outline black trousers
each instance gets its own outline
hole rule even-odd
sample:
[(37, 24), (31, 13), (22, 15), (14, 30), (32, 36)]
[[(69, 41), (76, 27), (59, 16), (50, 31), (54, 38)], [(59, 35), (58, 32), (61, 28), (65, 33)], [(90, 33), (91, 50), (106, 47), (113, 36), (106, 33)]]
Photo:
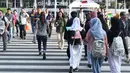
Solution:
[(47, 46), (47, 36), (41, 36), (37, 35), (38, 47), (39, 52), (41, 52), (41, 42), (43, 42), (43, 50), (45, 53)]
[(86, 58), (87, 56), (87, 45), (84, 45), (85, 55)]
[(22, 39), (26, 37), (26, 25), (20, 25), (20, 38)]
[(70, 45), (69, 46), (70, 43), (68, 41), (68, 45), (66, 53), (67, 53), (68, 59), (70, 59), (70, 47), (69, 49)]
[(129, 54), (129, 52), (125, 39), (124, 35), (122, 38), (123, 40), (124, 47), (126, 56), (130, 55)]
[(52, 27), (53, 26), (49, 25), (50, 33), (49, 32), (49, 37), (51, 37), (52, 31)]
[(14, 25), (16, 26), (16, 34), (18, 34), (19, 30), (19, 25), (18, 24)]

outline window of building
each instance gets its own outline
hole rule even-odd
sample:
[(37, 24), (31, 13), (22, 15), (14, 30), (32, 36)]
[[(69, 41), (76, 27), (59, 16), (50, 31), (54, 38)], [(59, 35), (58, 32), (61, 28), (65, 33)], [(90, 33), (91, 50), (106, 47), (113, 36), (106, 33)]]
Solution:
[(34, 0), (23, 0), (23, 7), (28, 8), (33, 8), (34, 2)]
[(0, 0), (0, 7), (6, 7), (6, 0)]
[(16, 7), (20, 7), (20, 0), (16, 0)]
[(15, 0), (8, 0), (8, 7), (12, 8), (13, 6), (13, 1)]

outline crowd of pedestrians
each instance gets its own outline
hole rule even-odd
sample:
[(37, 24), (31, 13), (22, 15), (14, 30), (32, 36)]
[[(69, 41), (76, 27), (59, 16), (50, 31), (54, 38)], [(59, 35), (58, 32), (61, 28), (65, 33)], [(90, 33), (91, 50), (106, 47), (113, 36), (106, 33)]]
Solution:
[[(56, 27), (57, 39), (58, 48), (62, 50), (63, 48), (64, 50), (64, 42), (67, 41), (68, 46), (66, 51), (69, 61), (70, 66), (69, 73), (73, 73), (73, 71), (78, 71), (82, 54), (82, 50), (84, 49), (85, 51), (84, 58), (88, 60), (87, 66), (92, 69), (93, 73), (101, 73), (101, 67), (104, 61), (108, 61), (110, 67), (111, 73), (121, 73), (121, 69), (122, 57), (124, 56), (127, 63), (129, 63), (130, 59), (129, 55), (130, 43), (129, 44), (130, 38), (130, 10), (128, 10), (128, 14), (127, 16), (126, 12), (122, 12), (115, 14), (112, 18), (108, 18), (107, 15), (99, 10), (95, 11), (90, 11), (86, 14), (84, 13), (82, 7), (79, 12), (75, 11), (71, 11), (71, 18), (68, 18), (68, 17), (65, 13), (62, 8), (60, 8), (56, 18), (52, 17), (54, 16), (47, 8), (44, 12), (39, 6), (37, 9), (32, 9), (31, 13), (27, 12), (26, 12), (24, 8), (22, 8), (20, 13), (17, 13), (17, 9), (12, 12), (10, 8), (8, 8), (4, 16), (4, 14), (2, 10), (0, 10), (0, 37), (2, 37), (3, 41), (3, 51), (6, 51), (7, 47), (7, 43), (11, 43), (13, 38), (17, 37), (19, 36), (21, 40), (26, 40), (26, 28), (28, 21), (27, 19), (30, 17), (30, 23), (33, 36), (33, 40), (32, 41), (35, 45), (37, 39), (38, 49), (39, 55), (43, 55), (43, 59), (45, 60), (46, 58), (47, 42), (48, 38), (50, 38), (52, 33), (52, 29), (53, 25)], [(43, 42), (43, 51), (41, 51), (42, 49), (41, 45)], [(110, 20), (110, 24), (108, 25), (107, 20)], [(15, 33), (16, 31), (16, 35), (15, 37)]]

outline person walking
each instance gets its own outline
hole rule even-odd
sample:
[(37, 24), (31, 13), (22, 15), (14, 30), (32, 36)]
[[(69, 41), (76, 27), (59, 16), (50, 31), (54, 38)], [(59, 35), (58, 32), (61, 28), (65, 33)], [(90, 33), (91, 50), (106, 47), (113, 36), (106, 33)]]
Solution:
[(14, 32), (15, 28), (16, 26), (16, 34), (18, 37), (19, 25), (19, 16), (16, 9), (15, 11), (14, 9), (13, 14), (13, 36), (14, 38), (14, 34), (15, 30)]
[(42, 54), (41, 49), (41, 42), (43, 42), (43, 59), (45, 60), (46, 59), (46, 55), (47, 43), (47, 37), (49, 29), (47, 28), (49, 28), (46, 22), (45, 16), (44, 12), (42, 12), (39, 19), (36, 23), (36, 29), (34, 29), (38, 31), (36, 33), (38, 45), (39, 55), (41, 55)]
[(32, 32), (34, 35), (35, 26), (35, 22), (34, 17), (35, 19), (36, 10), (34, 9), (32, 9), (32, 12), (30, 14), (31, 22)]
[[(34, 18), (33, 18), (35, 26), (36, 24), (36, 20), (37, 22), (40, 18), (40, 14), (41, 16), (42, 10), (40, 6), (39, 8), (38, 6), (37, 11), (35, 14)], [(35, 44), (36, 42), (36, 33), (34, 33), (33, 40), (32, 42)], [(37, 30), (33, 31), (36, 32), (37, 32)]]
[(121, 62), (122, 58), (121, 57), (123, 56), (117, 56), (113, 55), (112, 48), (113, 50), (112, 45), (113, 41), (114, 37), (115, 37), (119, 36), (120, 30), (121, 32), (120, 27), (120, 21), (119, 23), (120, 14), (116, 14), (115, 16), (111, 18), (111, 27), (108, 33), (107, 32), (108, 37), (108, 41), (110, 49), (109, 47), (108, 52), (108, 62), (110, 66), (111, 72), (112, 73), (121, 73)]
[(130, 29), (130, 24), (128, 20), (125, 12), (121, 12), (120, 14), (120, 18), (121, 17), (119, 21), (120, 23), (120, 28), (122, 32), (121, 36), (122, 34), (122, 37), (124, 46), (126, 58), (126, 61), (129, 62), (130, 61), (129, 52), (128, 48), (126, 44), (125, 37), (129, 36), (130, 37), (129, 33)]
[[(67, 41), (68, 45), (66, 53), (67, 53), (68, 59), (70, 59), (70, 39), (69, 35), (72, 35), (68, 33), (70, 32), (66, 30), (68, 29), (65, 28), (64, 40), (65, 39)], [(74, 12), (71, 12), (71, 17), (67, 22), (66, 26), (64, 27), (71, 27), (73, 23), (74, 18), (78, 15)]]
[(59, 12), (58, 15), (59, 15), (57, 19), (56, 18), (56, 23), (55, 23), (57, 35), (58, 44), (58, 48), (63, 49), (64, 47), (64, 35), (66, 22), (62, 15), (62, 12)]
[(69, 60), (70, 66), (70, 68), (69, 73), (72, 73), (74, 71), (78, 71), (79, 70), (79, 66), (81, 58), (83, 46), (82, 35), (81, 37), (80, 30), (81, 32), (83, 28), (82, 28), (80, 24), (80, 20), (77, 16), (77, 12), (73, 11), (75, 12), (72, 12), (73, 18), (73, 22), (71, 26), (70, 27), (66, 27), (67, 29), (68, 32), (69, 30), (69, 37), (68, 35), (69, 39), (68, 41), (69, 41), (70, 58)]
[(103, 44), (105, 45), (101, 46), (101, 48), (103, 48), (106, 52), (103, 54), (107, 56), (107, 51), (108, 47), (107, 38), (106, 32), (103, 30), (102, 25), (102, 24), (99, 18), (97, 18), (97, 12), (93, 12), (91, 13), (91, 17), (92, 19), (90, 21), (90, 28), (88, 32), (86, 38), (87, 43), (88, 41), (88, 48), (91, 53), (91, 57), (92, 67), (93, 73), (101, 73), (101, 67), (104, 60), (104, 56), (99, 57), (95, 57), (97, 56), (93, 53), (94, 48), (96, 48), (96, 46), (92, 44), (96, 43), (94, 42), (100, 40), (104, 42)]
[(13, 20), (13, 15), (11, 11), (11, 8), (8, 8), (7, 10), (7, 14), (6, 12), (5, 16), (8, 20), (9, 24), (8, 31), (9, 32), (8, 35), (8, 42), (10, 43), (12, 41), (13, 35), (13, 22), (12, 24)]
[[(88, 61), (88, 65), (87, 65), (90, 69), (91, 67), (91, 54), (89, 50), (88, 49), (88, 44), (84, 38), (84, 45), (85, 53), (85, 57), (84, 55), (85, 59), (89, 60)], [(84, 26), (85, 32), (85, 36), (90, 28), (90, 23), (91, 17), (91, 13), (89, 12), (86, 17), (85, 28)]]
[(47, 16), (46, 19), (47, 23), (49, 26), (50, 32), (48, 36), (51, 37), (52, 29), (53, 25), (52, 24), (53, 17), (51, 12), (49, 11)]
[(4, 15), (2, 10), (0, 10), (0, 39), (2, 36), (3, 44), (3, 52), (5, 52), (7, 48), (7, 29), (9, 25), (8, 20)]
[(26, 39), (26, 27), (27, 21), (27, 17), (29, 17), (28, 13), (26, 12), (24, 8), (22, 8), (19, 16), (20, 27), (19, 25), (20, 29), (20, 38), (22, 39)]

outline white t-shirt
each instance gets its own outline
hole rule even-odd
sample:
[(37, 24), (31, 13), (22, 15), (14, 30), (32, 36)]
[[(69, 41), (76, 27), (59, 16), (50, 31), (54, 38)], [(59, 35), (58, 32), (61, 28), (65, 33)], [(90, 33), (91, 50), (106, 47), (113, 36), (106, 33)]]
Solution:
[(27, 21), (27, 17), (28, 17), (27, 13), (23, 13), (20, 15), (21, 19), (21, 25), (26, 25)]

